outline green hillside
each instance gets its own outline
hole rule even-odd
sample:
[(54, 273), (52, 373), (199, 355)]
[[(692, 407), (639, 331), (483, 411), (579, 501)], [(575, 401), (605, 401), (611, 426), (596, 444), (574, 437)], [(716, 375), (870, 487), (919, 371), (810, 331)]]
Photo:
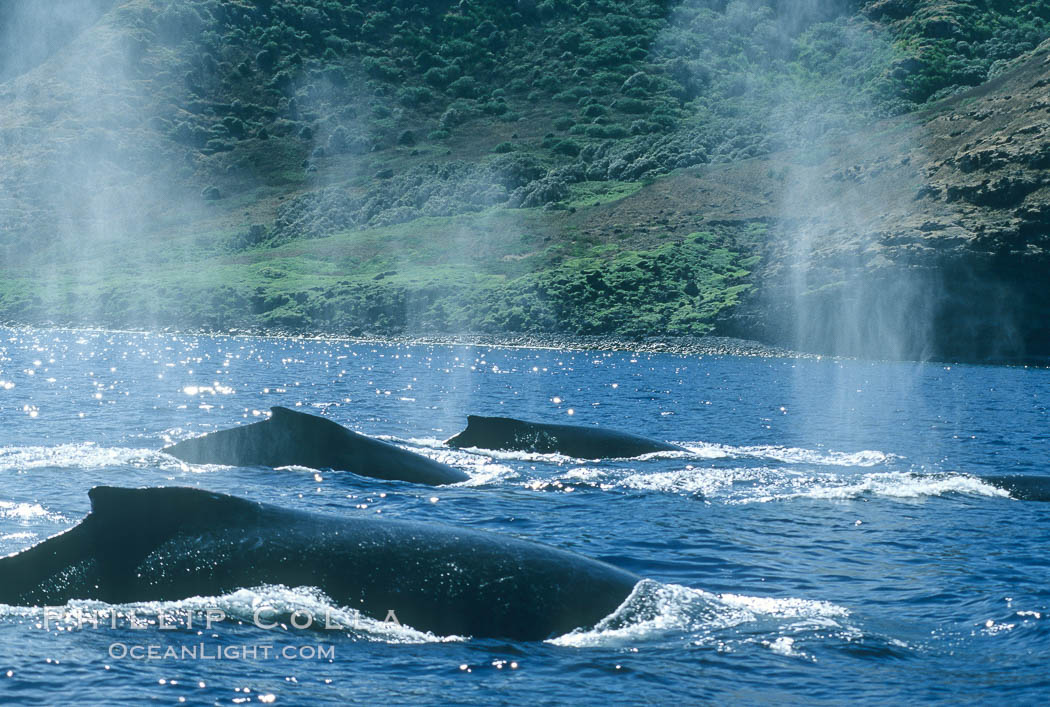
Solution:
[[(822, 159), (830, 144), (881, 119), (913, 113), (1009, 71), (1050, 35), (1050, 2), (686, 0), (520, 0), (516, 2), (196, 0), (95, 0), (59, 21), (37, 22), (40, 4), (13, 1), (0, 10), (6, 51), (0, 67), (0, 143), (4, 146), (0, 208), (0, 319), (28, 322), (96, 323), (114, 326), (253, 327), (368, 333), (551, 331), (632, 336), (711, 333), (757, 285), (756, 270), (775, 255), (766, 245), (771, 221), (715, 214), (701, 196), (691, 209), (680, 175), (701, 181), (713, 165), (744, 164), (793, 151), (759, 169), (762, 180), (784, 183), (794, 166)], [(38, 33), (33, 42), (15, 42), (14, 31)]]

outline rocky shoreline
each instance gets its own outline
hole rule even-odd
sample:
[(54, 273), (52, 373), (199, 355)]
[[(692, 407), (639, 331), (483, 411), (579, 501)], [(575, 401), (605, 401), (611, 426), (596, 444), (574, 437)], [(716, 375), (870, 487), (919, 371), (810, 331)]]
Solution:
[[(675, 337), (650, 337), (638, 340), (606, 335), (531, 334), (517, 333), (493, 334), (364, 334), (356, 335), (294, 330), (269, 330), (252, 328), (219, 330), (200, 328), (181, 329), (164, 327), (155, 331), (162, 333), (195, 336), (228, 336), (281, 337), (399, 345), (464, 346), (504, 348), (526, 348), (575, 351), (623, 351), (639, 353), (663, 353), (682, 356), (726, 356), (816, 358), (814, 354), (803, 353), (747, 339), (719, 336)], [(0, 327), (88, 331), (131, 332), (141, 333), (148, 330), (133, 328), (115, 328), (107, 326), (59, 324), (51, 322), (36, 324), (0, 321)]]
[(685, 356), (804, 357), (812, 356), (746, 339), (713, 336), (693, 337), (649, 337), (643, 340), (632, 340), (609, 336), (578, 336), (555, 334), (509, 334), (497, 335), (485, 334), (481, 335), (432, 335), (352, 338), (352, 340), (408, 344), (469, 346), (507, 348), (526, 348), (583, 351), (626, 351), (640, 353), (662, 353)]
[(285, 337), (382, 344), (508, 348), (524, 348), (571, 351), (621, 351), (650, 354), (659, 353), (683, 356), (724, 356), (818, 358), (813, 354), (803, 353), (747, 339), (717, 336), (679, 337), (649, 337), (637, 340), (607, 335), (584, 335), (520, 333), (488, 334), (372, 334), (352, 335), (332, 333), (246, 329), (232, 329), (225, 331), (196, 330), (182, 333), (197, 335), (211, 335)]
[[(547, 333), (461, 334), (394, 334), (333, 332), (327, 333), (305, 330), (238, 328), (219, 330), (201, 327), (189, 328), (164, 327), (155, 329), (47, 322), (35, 323), (0, 321), (0, 328), (45, 330), (147, 333), (193, 336), (279, 337), (386, 345), (410, 345), (509, 348), (526, 348), (565, 351), (620, 351), (647, 354), (661, 353), (682, 356), (727, 356), (806, 359), (856, 359), (851, 357), (797, 351), (753, 340), (725, 336), (661, 337), (652, 336), (637, 340), (609, 335), (578, 335)], [(1014, 366), (1050, 368), (1050, 356), (1029, 356), (972, 358), (956, 357), (934, 358), (923, 361), (929, 363)], [(870, 360), (883, 360), (873, 356)]]
[[(395, 334), (344, 332), (320, 332), (303, 329), (232, 328), (219, 330), (205, 327), (162, 327), (155, 329), (84, 324), (45, 322), (36, 323), (0, 321), (0, 328), (45, 330), (144, 333), (192, 336), (280, 337), (385, 345), (461, 346), (467, 347), (525, 348), (566, 351), (619, 351), (646, 354), (662, 353), (680, 356), (727, 356), (806, 359), (856, 359), (852, 357), (798, 351), (753, 340), (726, 336), (664, 337), (651, 336), (643, 339), (632, 339), (610, 335), (577, 335), (553, 333), (453, 334), (426, 333), (412, 334)], [(1050, 356), (1030, 356), (973, 358), (957, 357), (931, 358), (922, 362), (933, 363), (1016, 366), (1050, 368)], [(884, 360), (873, 356), (870, 360)]]

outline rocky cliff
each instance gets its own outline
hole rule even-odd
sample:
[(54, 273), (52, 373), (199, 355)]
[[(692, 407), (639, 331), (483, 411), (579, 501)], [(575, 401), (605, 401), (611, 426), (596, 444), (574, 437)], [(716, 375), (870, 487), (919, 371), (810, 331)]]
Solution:
[(724, 331), (817, 351), (907, 358), (950, 357), (972, 360), (1013, 360), (1050, 356), (1050, 298), (1046, 284), (1050, 266), (1050, 43), (1044, 43), (1025, 64), (989, 83), (949, 99), (924, 113), (890, 120), (852, 137), (834, 142), (826, 155), (785, 155), (766, 170), (750, 168), (768, 197), (763, 205), (750, 204), (748, 217), (769, 222), (772, 233), (751, 299), (723, 322)]

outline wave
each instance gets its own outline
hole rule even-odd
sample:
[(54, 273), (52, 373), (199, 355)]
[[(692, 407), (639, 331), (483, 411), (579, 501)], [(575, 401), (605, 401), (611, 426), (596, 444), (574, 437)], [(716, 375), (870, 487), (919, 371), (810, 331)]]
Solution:
[(851, 614), (848, 609), (828, 602), (795, 598), (778, 598), (725, 594), (719, 595), (675, 584), (664, 584), (648, 579), (641, 581), (618, 609), (591, 629), (579, 630), (547, 641), (552, 644), (573, 647), (618, 647), (640, 642), (665, 639), (671, 634), (680, 634), (695, 645), (712, 645), (725, 652), (746, 644), (761, 645), (780, 654), (812, 659), (803, 649), (807, 639), (818, 641), (833, 635), (846, 642), (862, 638), (865, 634), (849, 622)]
[(647, 474), (633, 473), (620, 480), (617, 485), (623, 488), (634, 490), (653, 491), (683, 495), (694, 495), (706, 498), (729, 495), (734, 492), (734, 485), (743, 484), (760, 484), (769, 483), (772, 478), (782, 477), (783, 473), (767, 468), (723, 468), (705, 469), (687, 468), (685, 469)]
[[(689, 460), (691, 455), (709, 460), (734, 455), (779, 461), (787, 466), (686, 466), (672, 469), (646, 470), (645, 465), (572, 465), (580, 461), (559, 455), (450, 449), (439, 440), (426, 438), (407, 441), (391, 440), (407, 449), (466, 471), (471, 478), (458, 485), (471, 487), (516, 484), (533, 491), (616, 490), (665, 493), (733, 503), (754, 503), (800, 499), (847, 500), (873, 496), (895, 499), (905, 499), (960, 494), (1009, 498), (1009, 492), (973, 476), (959, 473), (923, 473), (908, 471), (883, 471), (860, 475), (813, 469), (804, 465), (833, 465), (848, 468), (861, 468), (899, 458), (887, 453), (868, 450), (854, 453), (825, 452), (787, 447), (735, 447), (716, 445), (690, 448), (692, 452), (665, 452), (647, 456)], [(226, 470), (226, 466), (188, 464), (154, 449), (100, 446), (90, 441), (54, 446), (0, 447), (0, 472), (54, 468), (97, 469), (128, 467), (174, 472), (205, 473)], [(42, 517), (62, 521), (35, 504), (0, 504), (0, 517), (27, 520)], [(556, 477), (544, 472), (540, 464), (550, 464), (563, 469)], [(531, 462), (527, 467), (512, 462)]]
[(857, 467), (871, 467), (902, 459), (900, 456), (875, 450), (863, 450), (851, 453), (830, 451), (822, 452), (800, 448), (780, 447), (746, 447), (741, 449), (746, 453), (791, 464), (806, 464), (830, 466)]
[(332, 635), (358, 640), (396, 644), (412, 644), (466, 641), (462, 636), (440, 636), (402, 625), (395, 620), (382, 621), (364, 616), (355, 609), (340, 606), (318, 589), (307, 587), (290, 588), (283, 585), (264, 585), (214, 597), (198, 596), (176, 601), (157, 601), (114, 604), (92, 600), (73, 600), (60, 607), (20, 607), (0, 605), (0, 621), (32, 623), (39, 627), (60, 631), (120, 630), (139, 631), (153, 629), (174, 633), (180, 630), (195, 636), (206, 626), (209, 611), (216, 622), (211, 626), (246, 626), (256, 630), (272, 631), (284, 635), (293, 634)]
[(920, 474), (912, 472), (886, 472), (865, 475), (858, 480), (840, 479), (835, 482), (819, 484), (805, 490), (787, 493), (772, 494), (738, 501), (743, 503), (798, 499), (852, 500), (867, 496), (877, 496), (894, 499), (912, 499), (926, 497), (936, 497), (954, 494), (1009, 498), (1010, 494), (1007, 490), (988, 484), (978, 477), (961, 474)]
[[(104, 447), (92, 442), (83, 442), (50, 446), (0, 447), (0, 472), (57, 468), (70, 469), (105, 469), (117, 467), (128, 467), (174, 472), (208, 473), (226, 470), (233, 467), (217, 464), (193, 464), (182, 461), (157, 449), (122, 447)], [(472, 478), (460, 483), (470, 486), (497, 483), (517, 476), (517, 472), (508, 466), (496, 463), (491, 458), (448, 448), (438, 449), (404, 447), (409, 450), (466, 471)], [(166, 440), (191, 437), (169, 431), (164, 436)], [(317, 470), (294, 466), (282, 468), (315, 472)]]
[(557, 491), (570, 492), (578, 489), (646, 491), (706, 498), (731, 493), (733, 483), (760, 482), (779, 473), (775, 470), (766, 468), (696, 468), (690, 465), (682, 469), (654, 472), (639, 472), (632, 469), (625, 470), (596, 467), (576, 467), (555, 478), (536, 478), (522, 482), (526, 488), (536, 491)]
[(141, 468), (159, 468), (163, 470), (185, 470), (185, 465), (172, 457), (153, 449), (114, 447), (102, 447), (93, 442), (63, 444), (52, 446), (0, 447), (0, 472), (48, 468), (98, 469), (125, 466)]
[[(49, 511), (37, 503), (24, 503), (0, 500), (0, 518), (25, 521), (36, 520), (63, 521), (67, 520), (61, 514)], [(14, 539), (18, 534), (6, 535), (1, 539)]]
[(6, 534), (0, 535), (0, 543), (18, 540), (17, 541), (35, 539), (39, 534), (32, 532), (15, 532)]
[[(639, 461), (685, 459), (705, 460), (746, 458), (767, 459), (787, 464), (803, 464), (823, 466), (862, 467), (876, 466), (903, 458), (895, 454), (874, 450), (863, 450), (855, 452), (821, 451), (802, 448), (769, 445), (737, 446), (699, 441), (682, 441), (674, 443), (685, 447), (687, 451), (660, 451), (629, 458)], [(515, 450), (494, 450), (472, 447), (461, 450), (468, 453), (506, 461), (536, 462), (554, 465), (576, 464), (594, 460), (583, 459), (557, 453), (544, 453)], [(403, 441), (393, 437), (380, 437), (392, 442), (435, 450), (448, 450), (443, 440), (435, 438), (410, 438)], [(610, 456), (609, 460), (619, 460)]]
[(880, 472), (844, 475), (827, 472), (809, 473), (790, 468), (758, 467), (694, 467), (690, 465), (679, 469), (649, 472), (589, 466), (573, 468), (558, 476), (526, 479), (521, 484), (530, 490), (561, 492), (582, 490), (650, 492), (694, 497), (708, 502), (719, 501), (729, 504), (761, 503), (802, 499), (825, 500), (852, 500), (872, 496), (898, 500), (945, 496), (957, 494), (976, 496), (1010, 498), (1010, 492), (977, 477), (959, 473)]
[(702, 458), (750, 458), (767, 459), (787, 464), (802, 464), (824, 466), (859, 467), (870, 467), (879, 465), (902, 458), (896, 455), (876, 450), (863, 450), (856, 452), (821, 451), (803, 448), (768, 445), (744, 446), (684, 442), (680, 443)]
[(444, 464), (458, 468), (466, 472), (471, 478), (453, 485), (460, 486), (483, 486), (520, 479), (520, 474), (511, 467), (496, 461), (499, 457), (482, 450), (472, 450), (458, 449), (445, 446), (442, 440), (434, 438), (418, 438), (402, 439), (391, 436), (381, 435), (377, 438), (396, 445), (406, 450), (429, 458)]

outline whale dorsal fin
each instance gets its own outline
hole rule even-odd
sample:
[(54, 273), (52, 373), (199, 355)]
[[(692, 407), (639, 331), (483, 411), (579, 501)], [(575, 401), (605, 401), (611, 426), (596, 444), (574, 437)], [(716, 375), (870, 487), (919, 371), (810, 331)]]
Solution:
[(93, 513), (97, 515), (105, 515), (115, 510), (127, 511), (131, 504), (139, 505), (172, 507), (199, 506), (203, 504), (245, 504), (244, 499), (199, 489), (186, 487), (164, 487), (134, 488), (103, 486), (97, 486), (88, 491)]
[(472, 424), (521, 424), (521, 422), (512, 418), (495, 416), (467, 415), (468, 428)]
[[(344, 427), (335, 421), (319, 415), (274, 405), (271, 409), (270, 421), (274, 422), (284, 429), (294, 431), (295, 434), (319, 435), (348, 435), (358, 437), (357, 433)], [(325, 436), (326, 443), (330, 443), (330, 439)]]
[(132, 566), (153, 549), (185, 528), (199, 529), (226, 526), (236, 523), (258, 512), (262, 505), (243, 499), (193, 488), (176, 487), (130, 488), (99, 486), (89, 491), (92, 508), (89, 518), (97, 547), (99, 562), (112, 571), (118, 571), (123, 567)]
[[(262, 505), (241, 499), (191, 488), (151, 488), (135, 489), (100, 486), (89, 490), (92, 512), (75, 526), (16, 554), (0, 558), (0, 603), (62, 604), (72, 598), (96, 598), (115, 603), (126, 601), (125, 590), (129, 583), (129, 575), (147, 554), (186, 527), (199, 528), (240, 523), (261, 511)], [(84, 582), (90, 587), (85, 591)]]
[(145, 526), (155, 529), (174, 528), (189, 524), (200, 525), (212, 520), (225, 522), (232, 516), (258, 509), (258, 504), (240, 498), (194, 488), (177, 487), (129, 488), (103, 486), (93, 488), (88, 492), (92, 507), (92, 516), (107, 524), (129, 524), (141, 519), (146, 521)]

